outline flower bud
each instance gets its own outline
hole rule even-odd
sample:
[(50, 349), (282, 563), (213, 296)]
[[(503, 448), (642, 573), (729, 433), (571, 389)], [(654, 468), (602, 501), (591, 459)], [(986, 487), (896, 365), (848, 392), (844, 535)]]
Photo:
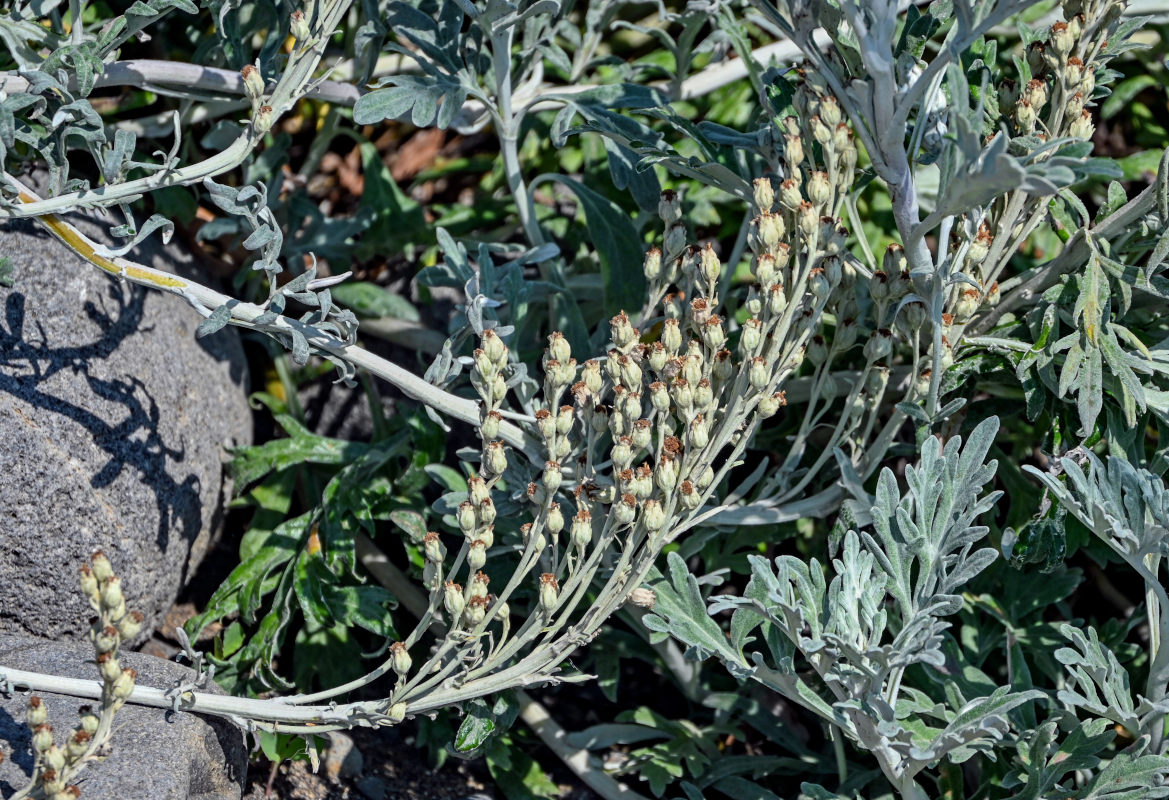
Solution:
[(644, 275), (650, 283), (656, 282), (661, 276), (661, 272), (662, 252), (657, 248), (653, 248), (646, 253), (643, 266)]
[(603, 387), (603, 376), (602, 376), (599, 362), (595, 360), (589, 360), (585, 364), (582, 370), (582, 381), (590, 393), (594, 396), (599, 396)]
[(98, 654), (96, 658), (102, 679), (107, 683), (113, 683), (121, 673), (121, 667), (115, 654), (107, 652)]
[(696, 407), (700, 409), (705, 408), (713, 404), (714, 398), (713, 389), (709, 379), (703, 378), (694, 386), (694, 402)]
[(303, 11), (299, 10), (294, 10), (290, 16), (290, 35), (299, 43), (304, 43), (308, 41), (311, 36), (308, 21)]
[(129, 668), (124, 668), (121, 672), (113, 684), (111, 690), (113, 695), (116, 699), (124, 701), (128, 699), (133, 691), (137, 675), (136, 670)]
[(653, 343), (650, 347), (648, 359), (650, 367), (655, 373), (659, 373), (664, 369), (669, 357), (669, 356), (663, 343), (659, 341)]
[(570, 536), (572, 543), (578, 550), (582, 551), (591, 543), (592, 535), (591, 514), (586, 510), (582, 509), (574, 516), (570, 532)]
[(472, 599), (477, 598), (488, 598), (488, 586), (490, 582), (490, 578), (480, 570), (473, 577), (471, 581), (469, 594)]
[(744, 322), (740, 337), (739, 346), (741, 355), (745, 357), (750, 357), (758, 347), (762, 339), (762, 322), (756, 317), (751, 317)]
[(674, 402), (680, 410), (685, 412), (692, 408), (693, 404), (693, 391), (688, 382), (683, 378), (676, 378), (670, 388)]
[(706, 322), (702, 329), (702, 334), (705, 345), (713, 351), (721, 349), (726, 340), (726, 335), (721, 323), (721, 318), (717, 315), (712, 315)]
[(31, 744), (34, 751), (42, 754), (53, 746), (52, 726), (47, 723), (40, 723), (34, 727)]
[(806, 354), (808, 359), (814, 367), (818, 367), (827, 359), (828, 353), (828, 347), (826, 341), (822, 335), (814, 335), (807, 346)]
[(87, 564), (83, 564), (80, 569), (80, 584), (83, 592), (93, 605), (100, 603), (99, 583), (91, 567)]
[(1062, 58), (1066, 57), (1071, 51), (1075, 45), (1075, 41), (1066, 22), (1060, 21), (1052, 25), (1048, 42), (1052, 50), (1057, 57)]
[(94, 646), (97, 653), (110, 653), (116, 650), (120, 642), (117, 629), (108, 625), (94, 632), (93, 637)]
[(814, 205), (818, 207), (827, 203), (831, 195), (831, 185), (827, 174), (822, 171), (817, 171), (812, 173), (808, 181), (807, 188), (807, 193), (809, 201)]
[(818, 115), (815, 115), (810, 118), (808, 125), (814, 139), (823, 147), (828, 147), (832, 140), (832, 129), (824, 123)]
[(412, 660), (404, 643), (399, 641), (391, 644), (389, 648), (390, 652), (390, 660), (394, 671), (399, 678), (403, 678), (410, 670), (412, 664)]
[(753, 180), (753, 198), (756, 208), (762, 213), (770, 212), (775, 202), (775, 193), (770, 179), (766, 177), (762, 177)]
[(665, 224), (669, 224), (678, 221), (682, 215), (680, 198), (677, 192), (672, 190), (665, 190), (660, 194), (658, 210), (659, 216)]
[(547, 360), (554, 360), (563, 363), (568, 362), (571, 357), (571, 349), (568, 342), (561, 332), (555, 331), (548, 336), (548, 346), (546, 352)]
[(700, 450), (708, 444), (709, 440), (709, 431), (705, 422), (702, 414), (697, 414), (691, 421), (687, 430), (687, 435), (688, 445), (695, 450)]
[[(41, 754), (42, 761), (47, 768), (46, 775), (50, 771), (57, 774), (61, 773), (65, 766), (66, 762), (66, 756), (64, 751), (55, 745), (52, 745)], [(63, 788), (63, 784), (58, 784), (56, 790)]]
[(1094, 134), (1095, 129), (1090, 112), (1086, 109), (1081, 112), (1080, 117), (1072, 120), (1068, 127), (1068, 135), (1072, 137), (1087, 140), (1091, 139)]
[(47, 709), (45, 704), (39, 696), (33, 695), (28, 699), (26, 714), (26, 723), (28, 727), (34, 729), (41, 725), (47, 723)]
[(769, 253), (764, 253), (755, 258), (754, 269), (755, 276), (760, 285), (767, 286), (775, 282), (779, 279), (779, 271), (776, 264), (775, 257)]
[(621, 414), (627, 425), (631, 425), (633, 421), (641, 417), (642, 413), (641, 396), (640, 392), (624, 392), (619, 396), (620, 410)]
[(506, 381), (501, 373), (496, 373), (493, 377), (490, 384), (490, 394), (488, 400), (492, 405), (498, 405), (506, 397), (507, 391)]
[(678, 477), (678, 467), (673, 458), (667, 458), (663, 457), (659, 459), (654, 471), (654, 480), (656, 485), (664, 492), (669, 492), (673, 490), (677, 483)]
[(79, 728), (92, 736), (98, 729), (100, 722), (100, 717), (92, 712), (92, 706), (85, 705), (79, 708)]
[(627, 599), (628, 604), (641, 608), (652, 610), (656, 601), (656, 595), (652, 589), (640, 587), (631, 591)]
[(484, 451), (483, 464), (488, 473), (496, 476), (501, 475), (506, 471), (507, 465), (507, 456), (503, 441), (498, 440), (487, 443)]
[(253, 128), (255, 133), (262, 136), (270, 130), (274, 121), (274, 109), (269, 105), (262, 105), (256, 111), (253, 120)]
[(557, 491), (561, 483), (562, 477), (561, 466), (558, 462), (552, 461), (547, 461), (541, 479), (544, 489), (551, 495)]
[(892, 337), (891, 332), (887, 329), (879, 329), (872, 334), (865, 344), (863, 353), (866, 359), (871, 362), (875, 362), (888, 356), (892, 349)]
[(473, 572), (481, 569), (485, 565), (487, 548), (485, 540), (477, 539), (470, 544), (467, 555), (467, 561), (469, 570)]
[(816, 267), (811, 270), (809, 274), (808, 285), (808, 292), (817, 300), (825, 300), (828, 296), (831, 290), (831, 286), (825, 271), (823, 267)]
[[(853, 140), (852, 132), (846, 123), (842, 122), (835, 126), (833, 133), (832, 148), (838, 152), (845, 163), (845, 168), (850, 171), (855, 166), (856, 150)], [(851, 176), (846, 176), (849, 180), (851, 184)]]
[(702, 251), (700, 258), (699, 270), (703, 279), (708, 285), (713, 286), (717, 283), (721, 270), (722, 266), (718, 257), (713, 248), (712, 244), (708, 242), (706, 246)]
[(500, 337), (493, 329), (487, 329), (483, 331), (481, 339), (481, 347), (487, 357), (494, 366), (498, 369), (504, 368), (508, 362), (508, 348)]
[(796, 211), (796, 224), (802, 236), (806, 239), (810, 239), (814, 237), (818, 231), (819, 227), (819, 217), (815, 207), (809, 202), (803, 202)]
[(554, 574), (550, 573), (542, 573), (540, 577), (539, 596), (539, 601), (541, 609), (547, 614), (551, 614), (557, 606), (559, 586)]
[(614, 345), (621, 353), (627, 353), (637, 339), (637, 332), (632, 326), (627, 315), (623, 311), (610, 319), (611, 337)]
[(678, 257), (686, 247), (687, 241), (687, 234), (685, 226), (679, 222), (668, 226), (664, 239), (665, 258), (672, 261)]
[(627, 525), (633, 522), (636, 516), (637, 502), (637, 498), (632, 493), (625, 493), (612, 507), (612, 514), (614, 522), (618, 525)]
[(457, 619), (463, 611), (465, 603), (463, 592), (461, 585), (448, 580), (444, 585), (444, 605), (445, 609), (452, 620)]
[(115, 608), (124, 601), (123, 595), (121, 590), (120, 579), (116, 576), (112, 576), (103, 583), (101, 590), (101, 603), (104, 609), (109, 610)]
[(787, 298), (781, 284), (775, 283), (770, 286), (767, 293), (768, 309), (771, 314), (777, 316), (783, 313), (787, 305)]
[(887, 247), (883, 257), (882, 266), (881, 270), (888, 276), (897, 276), (907, 268), (907, 263), (902, 245), (896, 243), (892, 243)]
[(927, 319), (927, 310), (924, 303), (915, 301), (906, 304), (902, 307), (901, 312), (902, 318), (904, 319), (905, 329), (910, 332), (921, 330), (925, 324)]
[(1016, 128), (1020, 133), (1029, 134), (1033, 132), (1035, 128), (1037, 120), (1037, 115), (1035, 110), (1030, 103), (1025, 97), (1021, 97), (1016, 103), (1015, 112), (1015, 120)]
[(85, 755), (89, 747), (92, 737), (89, 733), (82, 729), (75, 729), (71, 734), (66, 744), (65, 752), (69, 761), (74, 762)]
[(957, 322), (963, 324), (969, 321), (977, 312), (980, 306), (981, 294), (978, 290), (972, 289), (965, 289), (961, 293), (955, 305), (954, 315)]
[(621, 383), (627, 388), (631, 390), (636, 390), (641, 386), (642, 380), (642, 372), (640, 367), (634, 359), (628, 356), (622, 356), (618, 361)]
[(542, 534), (542, 528), (536, 528), (533, 523), (526, 523), (520, 528), (523, 544), (527, 547), (531, 547), (534, 551), (539, 552), (543, 551), (547, 543), (546, 537)]
[(556, 431), (558, 435), (565, 436), (570, 433), (573, 427), (574, 419), (574, 408), (570, 405), (562, 405), (559, 409), (556, 418)]
[(804, 152), (802, 140), (798, 135), (789, 133), (784, 135), (784, 157), (789, 167), (793, 170), (798, 169), (798, 165), (804, 160)]
[(1045, 81), (1038, 79), (1032, 79), (1027, 83), (1022, 96), (1029, 102), (1033, 109), (1037, 112), (1043, 108), (1047, 101), (1047, 87)]
[(932, 372), (929, 368), (923, 369), (915, 381), (914, 390), (917, 396), (922, 397), (928, 396), (931, 380)]
[(1027, 47), (1026, 54), (1027, 61), (1032, 73), (1036, 75), (1042, 75), (1046, 70), (1048, 66), (1049, 55), (1047, 46), (1042, 42), (1038, 41), (1034, 41)]
[(401, 722), (405, 719), (408, 705), (404, 702), (399, 702), (392, 705), (387, 712), (386, 716), (393, 725)]
[(757, 236), (762, 249), (769, 251), (773, 250), (780, 242), (785, 232), (783, 217), (779, 214), (772, 213), (764, 213), (752, 221), (757, 223)]
[(674, 355), (680, 351), (682, 344), (682, 335), (679, 321), (676, 319), (666, 319), (663, 324), (661, 341), (665, 348), (667, 353)]
[(770, 380), (770, 372), (767, 368), (766, 360), (761, 357), (755, 357), (751, 359), (751, 364), (749, 370), (749, 382), (752, 387), (758, 390), (766, 387)]
[(682, 480), (680, 487), (680, 497), (681, 505), (688, 510), (695, 510), (702, 502), (701, 496), (690, 480)]
[(490, 491), (487, 487), (485, 481), (480, 477), (476, 475), (471, 477), (467, 480), (468, 485), (470, 501), (477, 505), (490, 498)]
[(758, 412), (762, 418), (768, 418), (776, 414), (780, 406), (779, 397), (779, 393), (762, 397), (758, 404)]
[(497, 411), (491, 410), (481, 414), (481, 420), (480, 431), (482, 438), (488, 440), (497, 438), (499, 434), (499, 430), (502, 419), (502, 415)]
[(804, 200), (797, 183), (794, 179), (789, 178), (781, 183), (780, 200), (783, 206), (789, 210), (794, 211), (800, 207)]
[(652, 407), (660, 413), (668, 412), (670, 405), (670, 401), (666, 386), (662, 381), (655, 381), (649, 385), (650, 397)]
[(478, 526), (478, 521), (475, 506), (471, 501), (464, 501), (459, 505), (456, 515), (458, 524), (460, 529), (464, 535), (471, 536), (475, 531)]
[(642, 519), (648, 531), (659, 531), (664, 527), (666, 519), (665, 512), (660, 502), (655, 499), (646, 499), (642, 505)]
[(565, 520), (559, 503), (552, 503), (547, 513), (545, 524), (546, 529), (554, 536), (560, 533), (565, 528)]
[(265, 89), (265, 82), (258, 68), (250, 64), (244, 66), (241, 70), (245, 91), (248, 97), (253, 100), (258, 100), (263, 96)]
[(102, 551), (98, 550), (92, 554), (90, 560), (93, 576), (99, 583), (103, 583), (114, 576), (112, 565)]
[(432, 563), (439, 564), (443, 562), (446, 554), (446, 549), (441, 541), (440, 536), (437, 532), (431, 531), (425, 535), (423, 541), (425, 558)]
[(477, 597), (471, 599), (464, 608), (463, 615), (464, 623), (466, 627), (472, 628), (480, 624), (486, 616), (488, 601), (486, 597)]

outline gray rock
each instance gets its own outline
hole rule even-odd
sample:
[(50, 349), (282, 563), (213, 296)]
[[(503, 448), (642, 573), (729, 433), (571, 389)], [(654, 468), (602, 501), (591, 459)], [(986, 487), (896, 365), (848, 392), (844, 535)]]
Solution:
[(355, 744), (351, 736), (341, 731), (336, 731), (326, 734), (327, 746), (322, 759), (322, 763), (327, 776), (335, 781), (341, 778), (350, 778), (360, 775), (364, 769), (364, 756)]
[[(0, 632), (24, 632), (51, 638), (83, 636), (90, 612), (77, 588), (76, 571), (94, 549), (104, 549), (123, 581), (129, 606), (146, 615), (145, 638), (160, 619), (203, 554), (220, 523), (226, 498), (223, 477), (223, 444), (251, 442), (252, 416), (246, 400), (245, 363), (238, 336), (230, 330), (196, 341), (197, 313), (178, 298), (116, 282), (78, 257), (30, 221), (0, 223), (0, 251), (14, 266), (14, 287), (0, 287), (0, 583)], [(194, 260), (175, 243), (168, 248), (140, 246), (132, 257), (150, 265), (184, 274), (194, 273)], [(83, 231), (97, 237), (101, 228), (81, 221)]]
[[(236, 800), (242, 796), (246, 778), (247, 752), (242, 733), (224, 720), (152, 708), (126, 705), (116, 714), (109, 758), (86, 767), (77, 778), (82, 798), (140, 798), (144, 800)], [(51, 642), (31, 637), (0, 634), (0, 674), (5, 666), (73, 678), (97, 679), (93, 648), (87, 644)], [(32, 770), (29, 729), (23, 723), (28, 698), (19, 691), (10, 696), (0, 695), (0, 747), (6, 755), (0, 766), (0, 796), (7, 796), (26, 785)], [(179, 680), (191, 680), (195, 674), (185, 666), (137, 653), (124, 653), (119, 657), (124, 665), (138, 670), (138, 685), (168, 688)], [(58, 745), (63, 745), (69, 731), (77, 724), (79, 707), (92, 701), (64, 696), (38, 693), (45, 702)], [(221, 692), (214, 686), (206, 691)]]
[(387, 797), (388, 786), (385, 780), (376, 776), (368, 776), (357, 781), (357, 787), (362, 796), (370, 800), (383, 800)]

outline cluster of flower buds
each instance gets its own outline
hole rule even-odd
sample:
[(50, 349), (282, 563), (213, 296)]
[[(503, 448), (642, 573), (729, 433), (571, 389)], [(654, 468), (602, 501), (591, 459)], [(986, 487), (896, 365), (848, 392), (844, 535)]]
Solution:
[(98, 550), (80, 570), (80, 583), (83, 592), (98, 615), (90, 633), (102, 682), (101, 714), (94, 713), (89, 706), (81, 707), (79, 723), (70, 733), (63, 747), (56, 744), (45, 704), (40, 697), (30, 696), (25, 720), (32, 732), (31, 741), (35, 762), (33, 793), (49, 800), (72, 800), (80, 796), (80, 788), (69, 783), (86, 762), (101, 756), (101, 748), (109, 738), (113, 714), (122, 707), (134, 690), (137, 674), (135, 670), (121, 667), (117, 652), (124, 641), (135, 637), (141, 632), (144, 618), (138, 611), (127, 611), (120, 580), (115, 574), (108, 558)]
[(498, 411), (508, 391), (504, 372), (508, 364), (508, 348), (494, 330), (486, 329), (481, 338), (481, 347), (474, 350), (471, 377), (472, 385), (481, 398), (480, 409), (480, 434), (483, 441), (482, 463), (482, 473), (487, 480), (496, 480), (507, 468), (506, 452), (502, 442), (496, 439), (502, 418)]

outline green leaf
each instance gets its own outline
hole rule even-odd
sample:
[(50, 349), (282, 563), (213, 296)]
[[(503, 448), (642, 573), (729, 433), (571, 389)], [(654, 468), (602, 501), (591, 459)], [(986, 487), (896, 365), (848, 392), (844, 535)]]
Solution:
[(476, 699), (469, 704), (469, 708), (456, 734), (452, 750), (461, 755), (471, 754), (483, 745), (496, 730), (496, 724), (493, 713), (482, 700)]
[(395, 608), (398, 604), (396, 598), (380, 586), (363, 585), (353, 586), (327, 587), (324, 594), (324, 600), (333, 616), (341, 626), (347, 627), (358, 626), (381, 638), (394, 639), (398, 637), (389, 609)]
[(1169, 796), (1169, 786), (1165, 782), (1169, 772), (1169, 757), (1151, 754), (1139, 755), (1149, 744), (1146, 736), (1115, 756), (1108, 765), (1095, 775), (1081, 792), (1077, 793), (1078, 800), (1152, 800)]
[(370, 445), (314, 435), (298, 425), (290, 438), (275, 439), (260, 445), (236, 448), (232, 452), (233, 458), (229, 465), (229, 470), (238, 488), (242, 489), (271, 472), (304, 463), (334, 465), (349, 462), (368, 452)]
[(687, 569), (685, 563), (677, 553), (671, 552), (667, 557), (669, 580), (664, 578), (651, 585), (656, 594), (654, 612), (644, 616), (642, 621), (649, 630), (672, 636), (688, 646), (687, 655), (700, 660), (716, 655), (736, 675), (750, 674), (751, 669), (742, 656), (729, 645), (726, 637), (717, 623), (711, 618), (695, 577)]
[(1101, 108), (1101, 116), (1105, 119), (1110, 119), (1130, 104), (1133, 99), (1144, 89), (1161, 86), (1159, 78), (1145, 72), (1120, 82), (1113, 87), (1111, 95), (1106, 99)]
[(420, 320), (419, 312), (408, 299), (373, 283), (365, 282), (345, 282), (331, 287), (332, 298), (335, 302), (352, 310), (360, 316), (369, 317), (390, 317), (415, 322)]
[(408, 121), (421, 128), (437, 127), (443, 129), (449, 128), (467, 96), (466, 90), (459, 81), (439, 75), (395, 75), (386, 79), (387, 87), (374, 90), (358, 98), (353, 109), (354, 121), (360, 125), (373, 125), (388, 119)]
[(486, 761), (490, 774), (500, 790), (508, 800), (538, 800), (542, 798), (556, 798), (562, 796), (559, 786), (548, 777), (537, 761), (516, 746), (507, 744), (499, 740), (494, 740), (486, 755)]
[(573, 192), (577, 198), (584, 213), (592, 245), (596, 250), (600, 261), (604, 293), (604, 306), (606, 315), (615, 315), (621, 311), (639, 308), (644, 301), (646, 286), (642, 267), (644, 245), (627, 213), (614, 203), (576, 180), (558, 175), (544, 175), (533, 181), (552, 180), (560, 183)]

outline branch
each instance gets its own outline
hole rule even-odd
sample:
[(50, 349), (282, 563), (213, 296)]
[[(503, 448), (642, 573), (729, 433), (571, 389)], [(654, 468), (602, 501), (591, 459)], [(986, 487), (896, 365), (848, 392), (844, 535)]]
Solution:
[[(260, 327), (253, 324), (266, 310), (257, 305), (240, 301), (188, 279), (142, 265), (125, 258), (107, 255), (109, 251), (54, 214), (41, 214), (38, 219), (51, 233), (79, 256), (108, 274), (132, 283), (180, 296), (205, 316), (214, 309), (227, 304), (232, 308), (229, 324), (269, 332), (299, 332), (318, 350), (362, 368), (392, 384), (406, 395), (446, 415), (475, 426), (480, 424), (478, 403), (452, 394), (427, 382), (404, 368), (359, 346), (349, 344), (313, 326), (282, 315), (269, 325)], [(545, 457), (518, 426), (505, 421), (500, 424), (500, 439), (523, 451), (542, 466)], [(4, 178), (18, 190), (21, 203), (37, 203), (39, 198), (21, 182), (5, 173)]]

